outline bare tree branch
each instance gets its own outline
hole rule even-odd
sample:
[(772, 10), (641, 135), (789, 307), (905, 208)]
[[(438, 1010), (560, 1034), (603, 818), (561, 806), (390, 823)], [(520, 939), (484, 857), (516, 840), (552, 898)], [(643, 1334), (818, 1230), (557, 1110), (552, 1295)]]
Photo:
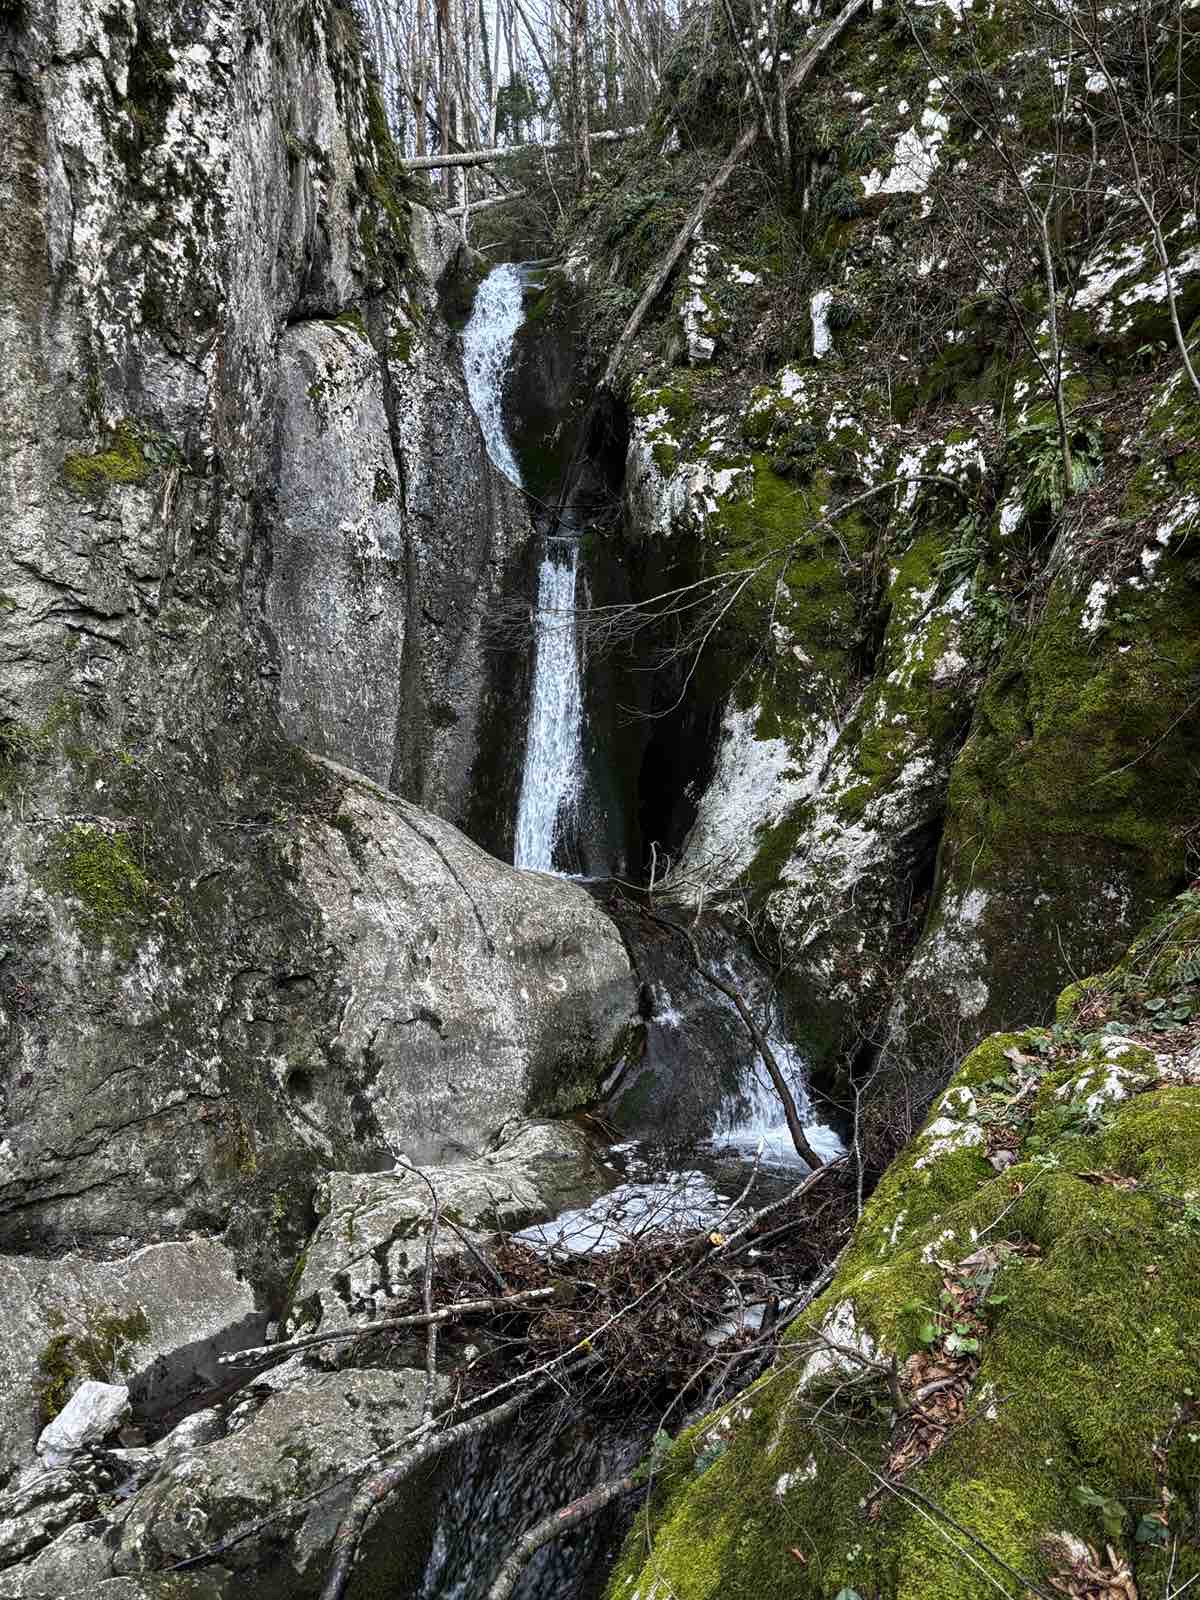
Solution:
[(630, 1475), (601, 1485), (567, 1505), (558, 1509), (528, 1530), (517, 1542), (506, 1557), (487, 1593), (486, 1600), (509, 1600), (525, 1566), (538, 1550), (564, 1532), (596, 1514), (617, 1499), (638, 1487)]

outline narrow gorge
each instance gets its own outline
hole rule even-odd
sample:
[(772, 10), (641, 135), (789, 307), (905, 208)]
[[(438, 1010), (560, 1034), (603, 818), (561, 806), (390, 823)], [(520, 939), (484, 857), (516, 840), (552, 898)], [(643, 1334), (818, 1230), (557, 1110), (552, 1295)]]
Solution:
[(1200, 1261), (1200, 6), (1185, 0), (685, 4), (272, 0), (0, 0), (0, 1600), (764, 1600), (1177, 1599), (1200, 1575), (1196, 1337)]

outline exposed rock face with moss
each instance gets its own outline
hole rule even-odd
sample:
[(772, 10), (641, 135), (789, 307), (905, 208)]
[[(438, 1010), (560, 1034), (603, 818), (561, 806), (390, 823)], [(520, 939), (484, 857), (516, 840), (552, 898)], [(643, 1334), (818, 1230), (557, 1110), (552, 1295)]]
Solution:
[[(1175, 344), (1157, 252), (1133, 193), (1110, 188), (1106, 230), (1087, 235), (1078, 215), (1059, 219), (1072, 238), (1064, 300), (1064, 388), (1075, 431), (1070, 498), (1044, 365), (1050, 336), (1044, 284), (1010, 255), (1010, 223), (971, 208), (989, 148), (969, 113), (972, 69), (1004, 92), (1027, 180), (1047, 163), (1041, 81), (1030, 75), (1030, 14), (1017, 6), (958, 27), (951, 7), (859, 18), (796, 107), (799, 205), (779, 205), (771, 181), (754, 166), (713, 205), (672, 289), (648, 320), (628, 364), (629, 435), (621, 560), (636, 598), (699, 582), (713, 598), (661, 631), (674, 656), (651, 699), (659, 771), (685, 763), (687, 799), (653, 811), (658, 843), (676, 854), (679, 893), (750, 905), (784, 961), (794, 1024), (836, 1073), (884, 1048), (893, 1088), (919, 1107), (942, 1084), (959, 1050), (994, 1026), (1046, 1011), (1066, 976), (1109, 961), (1149, 913), (1186, 882), (1198, 740), (1196, 529), (1200, 511), (1190, 450), (1200, 411)], [(719, 87), (709, 105), (668, 98), (649, 138), (628, 148), (577, 217), (573, 259), (587, 256), (590, 335), (602, 344), (629, 309), (694, 195), (729, 147)], [(1183, 208), (1164, 224), (1181, 322), (1194, 344), (1200, 287), (1194, 216)], [(1021, 278), (1021, 337), (996, 261)], [(663, 153), (662, 130), (686, 127), (689, 154)], [(696, 729), (708, 729), (708, 773), (696, 753)], [(1185, 45), (1180, 71), (1194, 71), (1194, 45)]]
[[(457, 336), (480, 266), (404, 177), (357, 17), (338, 3), (0, 3), (0, 1339), (0, 1596), (215, 1600), (315, 1593), (352, 1480), (423, 1414), (422, 1349), (310, 1354), (240, 1377), (219, 1356), (410, 1304), (432, 1226), (418, 1165), (439, 1172), (446, 1206), (442, 1262), (615, 1181), (580, 1128), (547, 1123), (605, 1102), (623, 1132), (700, 1134), (754, 1063), (726, 1005), (576, 882), (503, 865), (518, 777), (526, 667), (489, 649), (495, 603), (528, 600), (539, 549), (526, 501), (492, 469), (465, 392)], [(1070, 1560), (1135, 1571), (1144, 1593), (1200, 1572), (1194, 1493), (1200, 964), (1193, 876), (1200, 727), (1200, 401), (1183, 371), (1146, 220), (1116, 185), (1097, 236), (1063, 207), (1063, 431), (1046, 377), (1053, 326), (1032, 253), (999, 232), (1012, 218), (950, 81), (970, 89), (960, 5), (865, 8), (796, 108), (791, 199), (755, 154), (697, 235), (582, 446), (580, 598), (601, 607), (697, 594), (621, 656), (588, 649), (579, 864), (665, 885), (717, 970), (738, 932), (779, 975), (743, 983), (764, 1014), (778, 1003), (845, 1108), (859, 1090), (865, 1210), (827, 1290), (795, 1320), (777, 1363), (740, 1401), (675, 1441), (609, 1589), (610, 1600), (976, 1596), (996, 1573), (1046, 1588)], [(745, 85), (683, 35), (656, 115), (563, 217), (561, 262), (531, 298), (509, 393), (529, 489), (552, 499), (605, 355), (745, 113)], [(970, 14), (1026, 169), (1046, 168), (1054, 123), (1012, 4)], [(374, 1525), (359, 1566), (364, 1592), (412, 1592), (432, 1546), (431, 1482), (421, 1480)], [(84, 1380), (129, 1387), (135, 1430), (41, 1476), (37, 1436)], [(1183, 340), (1200, 333), (1195, 194), (1163, 214)], [(964, 174), (982, 174), (998, 209), (962, 233)], [(1179, 27), (1179, 80), (1193, 116), (1196, 30)], [(1122, 965), (1051, 1000), (1074, 973), (1102, 970), (1167, 905)], [(1086, 77), (1071, 108), (1076, 142), (1089, 123)], [(208, 1551), (204, 1575), (165, 1570)]]
[[(38, 1337), (53, 1329), (39, 1362), (41, 1421), (80, 1374), (128, 1377), (165, 1346), (172, 1360), (147, 1369), (161, 1393), (148, 1396), (146, 1378), (131, 1384), (135, 1417), (146, 1418), (148, 1399), (164, 1402), (168, 1417), (189, 1399), (198, 1376), (209, 1384), (208, 1404), (143, 1442), (94, 1450), (46, 1473), (19, 1473), (0, 1497), (0, 1595), (16, 1600), (80, 1593), (100, 1579), (124, 1576), (124, 1593), (139, 1600), (176, 1593), (163, 1568), (213, 1549), (235, 1532), (251, 1532), (204, 1566), (205, 1597), (233, 1600), (250, 1586), (265, 1599), (319, 1591), (336, 1527), (349, 1505), (358, 1474), (420, 1422), (426, 1375), (417, 1368), (423, 1337), (381, 1356), (378, 1344), (317, 1346), (268, 1364), (246, 1353), (262, 1335), (263, 1318), (217, 1332), (187, 1323), (188, 1313), (216, 1316), (229, 1257), (217, 1245), (160, 1245), (113, 1263), (0, 1263), (0, 1283), (32, 1295), (31, 1315), (6, 1323), (9, 1369), (19, 1378), (27, 1325), (41, 1315)], [(559, 1122), (512, 1124), (491, 1150), (433, 1167), (325, 1174), (316, 1198), (317, 1224), (291, 1275), (282, 1311), (284, 1335), (357, 1330), (407, 1304), (430, 1241), (439, 1264), (463, 1258), (468, 1250), (495, 1252), (499, 1231), (512, 1232), (604, 1191), (615, 1180), (591, 1138)], [(374, 1527), (360, 1574), (368, 1593), (415, 1593), (440, 1520), (464, 1538), (454, 1461), (443, 1472), (419, 1474)], [(17, 1429), (5, 1444), (20, 1463), (23, 1428), (18, 1381), (0, 1393)], [(429, 1180), (436, 1181), (441, 1226), (434, 1230)], [(220, 1364), (221, 1356), (240, 1355), (241, 1367)], [(253, 1303), (245, 1285), (234, 1284), (244, 1303)], [(449, 1379), (440, 1377), (435, 1396), (443, 1398)], [(244, 1307), (225, 1305), (227, 1319)]]
[[(1, 15), (4, 259), (0, 724), (0, 1239), (6, 1283), (0, 1479), (24, 1486), (37, 1432), (84, 1379), (128, 1383), (139, 1427), (203, 1385), (228, 1388), (215, 1356), (279, 1317), (312, 1225), (318, 1178), (486, 1149), (503, 1124), (530, 1112), (564, 1113), (591, 1101), (626, 1041), (636, 995), (619, 935), (580, 887), (505, 867), (451, 825), (471, 811), (485, 836), (496, 780), (479, 751), (503, 743), (516, 703), (495, 704), (482, 613), (525, 560), (525, 509), (489, 466), (434, 285), (453, 243), (431, 221), (415, 222), (354, 17), (334, 5), (301, 6), (285, 24), (271, 9), (28, 6)], [(6, 1512), (5, 1593), (78, 1592), (125, 1569), (72, 1528), (100, 1513), (126, 1469), (82, 1470)], [(306, 1407), (326, 1475), (407, 1416), (412, 1381), (393, 1373), (338, 1385), (300, 1379), (279, 1414)], [(270, 1413), (214, 1468), (206, 1505), (219, 1538), (238, 1498), (267, 1510), (282, 1491), (295, 1414), (274, 1446)], [(130, 1569), (168, 1559), (148, 1510)], [(35, 1572), (6, 1570), (68, 1528), (64, 1546)]]
[(1115, 970), (1064, 993), (1054, 1025), (991, 1036), (965, 1059), (921, 1133), (872, 1195), (829, 1287), (793, 1324), (771, 1372), (737, 1401), (679, 1437), (607, 1590), (612, 1600), (793, 1595), (973, 1596), (1021, 1582), (1047, 1587), (1089, 1543), (1101, 1568), (1131, 1570), (1143, 1596), (1200, 1570), (1193, 1507), (1196, 1464), (1195, 1305), (1199, 1245), (1194, 1188), (1200, 1127), (1200, 899), (1190, 891), (1163, 914)]

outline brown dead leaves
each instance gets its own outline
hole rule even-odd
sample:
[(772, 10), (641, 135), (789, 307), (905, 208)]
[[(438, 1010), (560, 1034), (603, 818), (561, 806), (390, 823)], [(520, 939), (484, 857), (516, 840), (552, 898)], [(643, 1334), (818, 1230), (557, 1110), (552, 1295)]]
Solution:
[(1138, 1591), (1128, 1562), (1111, 1544), (1105, 1546), (1105, 1558), (1101, 1557), (1093, 1546), (1073, 1535), (1064, 1532), (1049, 1536), (1041, 1545), (1042, 1554), (1055, 1570), (1048, 1580), (1051, 1587), (1071, 1600), (1138, 1600)]
[(901, 1376), (901, 1388), (910, 1399), (909, 1409), (901, 1415), (896, 1426), (886, 1468), (886, 1475), (893, 1480), (929, 1458), (953, 1428), (965, 1418), (968, 1392), (978, 1364), (974, 1357), (952, 1358), (919, 1351), (906, 1361)]

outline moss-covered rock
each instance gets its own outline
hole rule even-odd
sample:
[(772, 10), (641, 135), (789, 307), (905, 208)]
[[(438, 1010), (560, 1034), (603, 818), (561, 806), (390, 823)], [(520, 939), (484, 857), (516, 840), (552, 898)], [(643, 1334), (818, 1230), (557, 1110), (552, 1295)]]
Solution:
[[(1179, 1017), (1166, 1032), (1155, 1024), (1154, 972), (1169, 949), (1176, 977), (1200, 957), (1193, 896), (1185, 897), (1105, 983), (1102, 1010), (1091, 988), (1063, 1004), (1076, 1022), (989, 1038), (965, 1060), (922, 1133), (874, 1191), (828, 1290), (794, 1323), (772, 1372), (742, 1397), (677, 1439), (609, 1585), (610, 1600), (671, 1594), (681, 1600), (780, 1594), (824, 1600), (844, 1588), (879, 1597), (979, 1597), (1018, 1581), (1046, 1588), (1062, 1567), (1050, 1535), (1070, 1535), (1125, 1558), (1148, 1594), (1173, 1561), (1177, 1582), (1200, 1570), (1200, 1546), (1192, 1517), (1198, 1408), (1194, 1381), (1200, 1261), (1200, 1059), (1196, 1056), (1200, 991), (1195, 975), (1173, 987)], [(930, 1420), (913, 1430), (914, 1411), (896, 1408), (893, 1358), (905, 1406), (925, 1406)], [(958, 1398), (948, 1412), (935, 1397), (950, 1388)]]

